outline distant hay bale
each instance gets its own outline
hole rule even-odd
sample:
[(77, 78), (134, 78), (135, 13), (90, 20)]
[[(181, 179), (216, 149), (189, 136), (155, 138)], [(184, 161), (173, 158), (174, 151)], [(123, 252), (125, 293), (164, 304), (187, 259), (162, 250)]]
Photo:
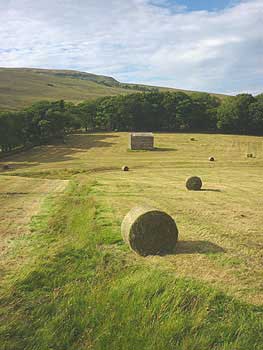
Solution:
[(126, 166), (122, 166), (122, 171), (129, 171), (129, 167), (125, 165)]
[(193, 190), (197, 191), (201, 189), (202, 185), (202, 181), (201, 178), (200, 178), (196, 176), (192, 177), (191, 177), (186, 180), (186, 188), (189, 190)]
[(190, 138), (191, 141), (195, 141), (195, 138)]
[(247, 158), (254, 158), (254, 157), (253, 153), (248, 153), (247, 156)]
[(215, 158), (213, 157), (209, 157), (209, 161), (215, 161)]
[(6, 164), (5, 165), (4, 164), (2, 168), (4, 169), (2, 170), (9, 170), (10, 169), (10, 165)]
[(178, 236), (178, 230), (175, 221), (166, 213), (154, 208), (147, 206), (137, 206), (130, 210), (124, 218), (121, 226), (121, 230), (124, 241), (129, 245), (131, 249), (140, 255), (144, 256), (151, 255), (160, 255), (173, 252), (177, 242)]

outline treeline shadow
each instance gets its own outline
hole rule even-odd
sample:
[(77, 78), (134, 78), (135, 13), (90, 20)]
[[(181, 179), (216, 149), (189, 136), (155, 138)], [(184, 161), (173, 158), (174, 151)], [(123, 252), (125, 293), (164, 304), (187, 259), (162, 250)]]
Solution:
[[(6, 158), (2, 162), (6, 164), (11, 161), (12, 163), (9, 168), (17, 169), (21, 167), (24, 167), (22, 163), (20, 167), (19, 162), (23, 163), (25, 162), (29, 163), (31, 162), (35, 164), (29, 164), (26, 166), (32, 166), (37, 165), (41, 163), (61, 162), (70, 160), (74, 154), (87, 151), (93, 148), (106, 148), (111, 147), (116, 143), (112, 142), (106, 140), (111, 139), (118, 138), (120, 137), (116, 135), (98, 134), (90, 134), (75, 134), (67, 136), (64, 143), (62, 141), (54, 145), (53, 143), (34, 147), (29, 150), (22, 152)], [(13, 162), (17, 162), (15, 166)]]

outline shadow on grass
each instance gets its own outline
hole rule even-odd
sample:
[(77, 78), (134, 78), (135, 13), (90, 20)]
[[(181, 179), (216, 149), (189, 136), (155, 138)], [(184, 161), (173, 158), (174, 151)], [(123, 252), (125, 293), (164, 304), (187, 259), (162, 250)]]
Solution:
[(223, 248), (215, 244), (208, 241), (178, 241), (175, 252), (175, 254), (196, 254), (217, 253), (224, 253), (225, 251)]
[(134, 153), (139, 152), (162, 152), (167, 151), (165, 152), (173, 151), (177, 151), (177, 149), (173, 148), (165, 148), (159, 147), (155, 147), (151, 149), (129, 149), (128, 147), (127, 151), (130, 152), (136, 152)]
[[(7, 162), (0, 162), (0, 171), (1, 175), (9, 175), (9, 172), (17, 169), (21, 169), (31, 167), (36, 166), (40, 164), (39, 162), (27, 163), (23, 162), (19, 163), (15, 163), (10, 160), (10, 162), (12, 163), (8, 164), (8, 168), (4, 168)], [(11, 156), (10, 157), (11, 159)]]
[(170, 151), (177, 151), (177, 149), (173, 148), (169, 148), (155, 147), (152, 151), (160, 152), (167, 151), (165, 152)]
[(208, 189), (203, 188), (205, 189), (201, 189), (200, 191), (214, 192), (223, 192), (219, 189), (212, 189), (206, 188)]
[(0, 196), (12, 196), (27, 195), (31, 193), (27, 192), (0, 192)]
[[(10, 162), (14, 163), (10, 165), (10, 170), (19, 169), (19, 168), (28, 166), (29, 167), (44, 163), (61, 162), (70, 160), (74, 154), (87, 151), (92, 148), (106, 148), (110, 147), (115, 144), (107, 140), (108, 139), (119, 138), (119, 136), (113, 135), (108, 135), (103, 133), (101, 134), (75, 134), (67, 136), (65, 143), (46, 145), (37, 146), (29, 150), (18, 153), (12, 156), (8, 157), (4, 159), (3, 164)], [(27, 161), (28, 165), (22, 165)]]

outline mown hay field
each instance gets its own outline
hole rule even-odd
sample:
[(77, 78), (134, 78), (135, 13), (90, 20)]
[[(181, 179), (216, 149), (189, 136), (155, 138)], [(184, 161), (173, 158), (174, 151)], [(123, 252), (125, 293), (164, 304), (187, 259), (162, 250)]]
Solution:
[[(68, 136), (65, 144), (54, 146), (42, 146), (14, 156), (9, 159), (2, 160), (1, 165), (9, 164), (12, 168), (1, 173), (1, 192), (10, 192), (4, 185), (13, 177), (13, 186), (18, 186), (19, 181), (28, 181), (33, 184), (37, 180), (73, 180), (81, 184), (92, 184), (92, 194), (98, 203), (107, 209), (101, 215), (102, 222), (110, 222), (121, 238), (120, 225), (125, 214), (135, 205), (149, 205), (165, 211), (173, 217), (177, 224), (179, 232), (179, 240), (175, 254), (159, 257), (141, 257), (129, 252), (130, 259), (137, 259), (140, 263), (169, 271), (176, 277), (191, 277), (212, 286), (239, 300), (258, 305), (263, 303), (263, 240), (262, 233), (263, 199), (262, 195), (263, 181), (263, 141), (262, 137), (200, 134), (155, 134), (155, 151), (128, 151), (128, 133), (93, 133)], [(16, 195), (10, 195), (1, 202), (0, 211), (1, 219), (6, 217), (7, 207), (12, 209), (13, 213), (20, 208), (30, 206), (34, 196), (24, 196), (22, 202)], [(188, 191), (185, 187), (186, 178), (197, 175), (201, 177), (203, 184), (202, 191)], [(19, 215), (12, 218), (12, 225), (19, 224)], [(126, 165), (131, 169), (127, 172), (121, 171), (122, 165)], [(253, 153), (255, 158), (247, 158), (247, 153)], [(209, 162), (210, 155), (215, 158), (215, 162)], [(22, 185), (20, 192), (26, 192)]]
[(30, 231), (30, 224), (33, 216), (37, 215), (39, 212), (43, 203), (47, 197), (56, 197), (63, 193), (68, 183), (68, 180), (55, 180), (28, 178), (23, 177), (9, 176), (0, 176), (0, 262), (0, 278), (3, 278), (7, 274), (9, 269), (22, 264), (24, 257), (19, 250), (19, 245), (21, 245), (21, 241)]

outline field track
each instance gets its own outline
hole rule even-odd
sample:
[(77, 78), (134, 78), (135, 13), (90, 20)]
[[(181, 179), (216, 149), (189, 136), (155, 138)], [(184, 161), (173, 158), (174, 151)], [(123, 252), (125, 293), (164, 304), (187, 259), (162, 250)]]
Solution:
[[(56, 196), (63, 192), (68, 183), (68, 180), (53, 180), (29, 178), (14, 176), (4, 176), (6, 175), (0, 177), (0, 256), (0, 272), (6, 267), (6, 261), (5, 257), (14, 242), (22, 236), (30, 232), (30, 224), (32, 217), (38, 214), (45, 198), (49, 196)], [(13, 264), (15, 262), (13, 258), (12, 260)]]

